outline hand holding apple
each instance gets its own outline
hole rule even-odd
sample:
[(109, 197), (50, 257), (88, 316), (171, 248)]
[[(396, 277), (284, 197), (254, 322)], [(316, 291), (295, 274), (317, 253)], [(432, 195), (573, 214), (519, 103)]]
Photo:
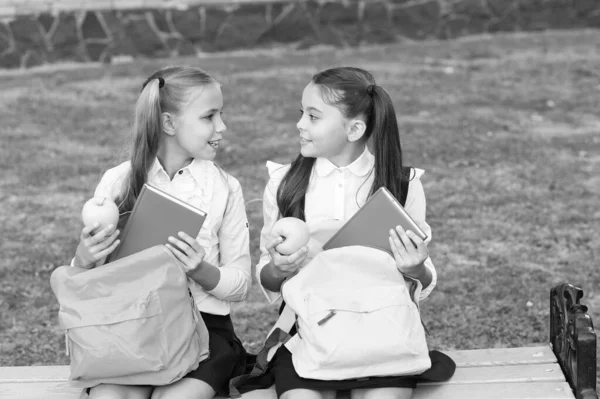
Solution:
[(302, 266), (308, 254), (308, 249), (307, 245), (310, 238), (310, 233), (307, 224), (299, 219), (291, 217), (279, 219), (274, 225), (271, 234), (275, 238), (266, 244), (266, 248), (270, 255), (271, 261), (263, 270), (265, 273), (264, 277), (271, 280), (271, 288), (277, 292), (283, 280), (295, 274)]
[(85, 226), (92, 228), (97, 222), (102, 229), (110, 225), (112, 225), (116, 227), (119, 219), (119, 211), (117, 205), (110, 198), (102, 197), (94, 197), (85, 202), (82, 211), (82, 220)]
[(87, 201), (82, 210), (82, 219), (85, 226), (82, 230), (74, 261), (74, 266), (85, 268), (90, 268), (104, 262), (105, 258), (116, 249), (120, 242), (117, 238), (120, 232), (116, 228), (119, 216), (118, 207), (111, 199), (95, 197)]
[(284, 241), (276, 246), (275, 248), (281, 255), (290, 255), (299, 250), (309, 242), (310, 236), (310, 232), (306, 223), (298, 218), (291, 217), (287, 217), (278, 220), (273, 226), (271, 234), (276, 237), (283, 237)]

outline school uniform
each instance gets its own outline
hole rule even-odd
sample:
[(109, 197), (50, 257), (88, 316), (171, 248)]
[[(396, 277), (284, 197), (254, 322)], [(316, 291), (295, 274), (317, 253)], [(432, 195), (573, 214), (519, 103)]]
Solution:
[[(228, 394), (227, 386), (229, 379), (244, 371), (246, 354), (242, 344), (235, 334), (230, 316), (231, 302), (244, 300), (251, 284), (251, 261), (249, 253), (249, 230), (241, 186), (237, 179), (223, 171), (210, 161), (194, 160), (188, 165), (177, 172), (172, 181), (157, 158), (148, 172), (147, 183), (160, 189), (206, 212), (207, 216), (196, 239), (206, 252), (204, 260), (220, 269), (220, 280), (214, 289), (206, 291), (192, 279), (188, 279), (188, 285), (209, 332), (210, 358), (200, 363), (198, 368), (183, 378), (196, 378), (207, 383), (220, 394)], [(126, 181), (131, 167), (130, 162), (125, 162), (105, 172), (95, 191), (95, 196), (104, 196), (116, 200), (126, 188)]]
[[(344, 223), (350, 219), (367, 200), (374, 178), (374, 156), (366, 149), (351, 165), (339, 168), (325, 158), (317, 158), (311, 175), (305, 198), (305, 216), (311, 235), (308, 245), (307, 261), (313, 258), (327, 241)], [(274, 376), (277, 394), (293, 389), (330, 390), (343, 390), (363, 388), (398, 387), (414, 388), (420, 378), (413, 376), (381, 377), (338, 381), (325, 381), (302, 378), (295, 372), (290, 352), (284, 345), (277, 352), (271, 363), (271, 370)], [(270, 234), (273, 226), (280, 216), (276, 201), (277, 189), (290, 166), (267, 162), (270, 178), (264, 193), (263, 203), (264, 223), (260, 242), (261, 256), (256, 269), (256, 276), (259, 282), (262, 268), (270, 262), (270, 256), (265, 246), (272, 238)], [(413, 169), (404, 208), (416, 222), (422, 222), (421, 227), (428, 237), (426, 243), (431, 240), (431, 227), (425, 222), (426, 204), (425, 197), (420, 178), (425, 171), (418, 169)], [(419, 293), (418, 300), (426, 299), (437, 283), (437, 273), (429, 257), (424, 263), (432, 275), (432, 282)], [(260, 284), (261, 288), (271, 304), (280, 298), (281, 293), (269, 291)], [(433, 351), (430, 355), (433, 365), (439, 366), (441, 360), (437, 356), (437, 352)]]

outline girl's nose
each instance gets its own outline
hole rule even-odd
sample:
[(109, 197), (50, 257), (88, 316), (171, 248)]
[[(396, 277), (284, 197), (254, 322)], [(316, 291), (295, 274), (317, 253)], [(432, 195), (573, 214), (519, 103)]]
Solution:
[(305, 125), (304, 116), (302, 116), (297, 123), (297, 125), (296, 126), (299, 131), (301, 131), (305, 130)]
[(224, 122), (220, 116), (219, 116), (217, 121), (216, 124), (216, 132), (218, 133), (222, 133), (226, 131), (227, 129), (226, 124), (225, 126)]

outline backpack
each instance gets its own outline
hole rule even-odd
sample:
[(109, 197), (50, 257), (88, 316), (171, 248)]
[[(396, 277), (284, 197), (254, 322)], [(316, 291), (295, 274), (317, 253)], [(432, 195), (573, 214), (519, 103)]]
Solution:
[(431, 367), (425, 332), (420, 317), (417, 305), (411, 298), (408, 287), (392, 256), (382, 250), (361, 246), (353, 246), (322, 251), (292, 278), (285, 282), (281, 290), (284, 301), (296, 315), (297, 333), (284, 344), (291, 353), (295, 370), (301, 377), (322, 380), (341, 380), (362, 378), (420, 374)]
[[(263, 347), (249, 364), (245, 374), (232, 378), (229, 383), (230, 398), (240, 398), (243, 393), (256, 389), (264, 389), (274, 382), (269, 363), (283, 344), (291, 351), (294, 368), (300, 377), (321, 380), (338, 380), (385, 376), (414, 375), (425, 381), (441, 381), (452, 377), (455, 365), (450, 358), (436, 350), (436, 370), (431, 369), (432, 364), (425, 337), (425, 329), (421, 321), (417, 302), (421, 289), (421, 283), (411, 279), (405, 279), (397, 269), (394, 258), (385, 251), (363, 246), (349, 246), (320, 252), (296, 274), (283, 283), (281, 290), (284, 301), (279, 317), (267, 336)], [(295, 335), (289, 335), (295, 326)]]
[(102, 383), (129, 385), (165, 385), (176, 381), (197, 368), (200, 362), (209, 357), (208, 332), (187, 286), (187, 276), (177, 259), (164, 246), (159, 245), (90, 270), (68, 266), (60, 266), (51, 274), (51, 286), (60, 306), (58, 316), (60, 327), (65, 331), (67, 354), (70, 358), (70, 378), (75, 386), (92, 387)]

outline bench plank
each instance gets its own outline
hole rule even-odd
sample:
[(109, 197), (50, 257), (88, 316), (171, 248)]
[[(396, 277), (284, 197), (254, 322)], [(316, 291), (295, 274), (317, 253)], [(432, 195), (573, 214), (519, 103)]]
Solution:
[(23, 382), (19, 383), (0, 383), (0, 398), (38, 399), (78, 399), (82, 390), (71, 387), (68, 383), (62, 382), (39, 382), (27, 383)]
[(565, 382), (566, 379), (559, 365), (555, 364), (542, 364), (520, 365), (469, 367), (465, 367), (457, 368), (455, 374), (449, 381), (425, 383), (419, 385), (436, 385), (459, 384), (489, 383), (500, 382), (541, 382), (546, 381)]
[(0, 384), (6, 383), (23, 382), (42, 382), (46, 381), (63, 382), (67, 381), (70, 373), (69, 366), (67, 365), (61, 365), (57, 366), (25, 366), (3, 367), (0, 368)]
[[(478, 383), (501, 381), (521, 382), (532, 381), (565, 381), (565, 378), (560, 367), (557, 363), (540, 364), (497, 366), (467, 367), (457, 367), (455, 374), (450, 381), (439, 383), (427, 383), (422, 385)], [(8, 367), (0, 368), (0, 384), (8, 383), (67, 382), (69, 371), (69, 366), (33, 366), (31, 367)]]
[[(413, 395), (413, 399), (462, 399), (466, 398), (505, 399), (575, 399), (567, 382), (543, 382), (521, 383), (511, 383), (458, 384), (436, 385), (420, 385)], [(9, 383), (0, 385), (0, 397), (5, 398), (34, 399), (78, 399), (82, 390), (72, 388), (66, 383), (44, 382), (36, 383)], [(253, 391), (247, 394), (243, 395), (243, 399), (276, 399), (275, 389)]]
[[(479, 349), (471, 350), (455, 350), (443, 351), (456, 362), (457, 368), (502, 365), (531, 364), (557, 363), (557, 360), (549, 345), (518, 348)], [(10, 367), (0, 367), (0, 383), (11, 382), (15, 382), (20, 380), (31, 381), (67, 381), (69, 373), (69, 365), (61, 365), (59, 366), (32, 366)]]
[(437, 385), (419, 386), (414, 393), (412, 399), (462, 399), (466, 398), (473, 399), (575, 399), (568, 382), (534, 382), (532, 383), (503, 383), (469, 384), (459, 384)]
[(445, 351), (454, 361), (458, 367), (473, 367), (499, 365), (530, 364), (545, 363), (557, 363), (556, 357), (549, 345), (537, 346), (517, 348), (506, 348), (484, 349)]
[[(457, 384), (437, 385), (419, 385), (413, 396), (413, 399), (462, 399), (466, 398), (505, 399), (575, 399), (567, 382), (552, 382), (534, 382), (526, 383), (522, 382), (506, 383)], [(0, 385), (0, 397), (5, 398), (34, 399), (78, 399), (82, 390), (73, 388), (66, 383), (44, 382), (36, 383), (9, 383)], [(266, 390), (256, 390), (244, 395), (242, 399), (276, 399), (274, 388)]]
[[(419, 385), (413, 397), (419, 399), (487, 398), (493, 399), (546, 398), (574, 398), (554, 354), (548, 345), (533, 347), (445, 351), (457, 364), (456, 373), (450, 381), (439, 383), (425, 383)], [(0, 397), (31, 399), (45, 398), (52, 399), (78, 399), (81, 389), (71, 387), (68, 382), (69, 366), (57, 366), (5, 367), (0, 368)], [(253, 391), (243, 396), (244, 399), (276, 399), (274, 389)]]
[[(37, 399), (79, 399), (82, 389), (78, 388), (74, 388), (67, 383), (63, 382), (36, 382), (34, 383), (17, 382), (13, 383), (0, 383), (0, 398)], [(243, 395), (242, 399), (276, 399), (276, 395), (274, 387), (269, 389), (256, 390)], [(214, 399), (227, 399), (222, 397), (218, 397)]]

